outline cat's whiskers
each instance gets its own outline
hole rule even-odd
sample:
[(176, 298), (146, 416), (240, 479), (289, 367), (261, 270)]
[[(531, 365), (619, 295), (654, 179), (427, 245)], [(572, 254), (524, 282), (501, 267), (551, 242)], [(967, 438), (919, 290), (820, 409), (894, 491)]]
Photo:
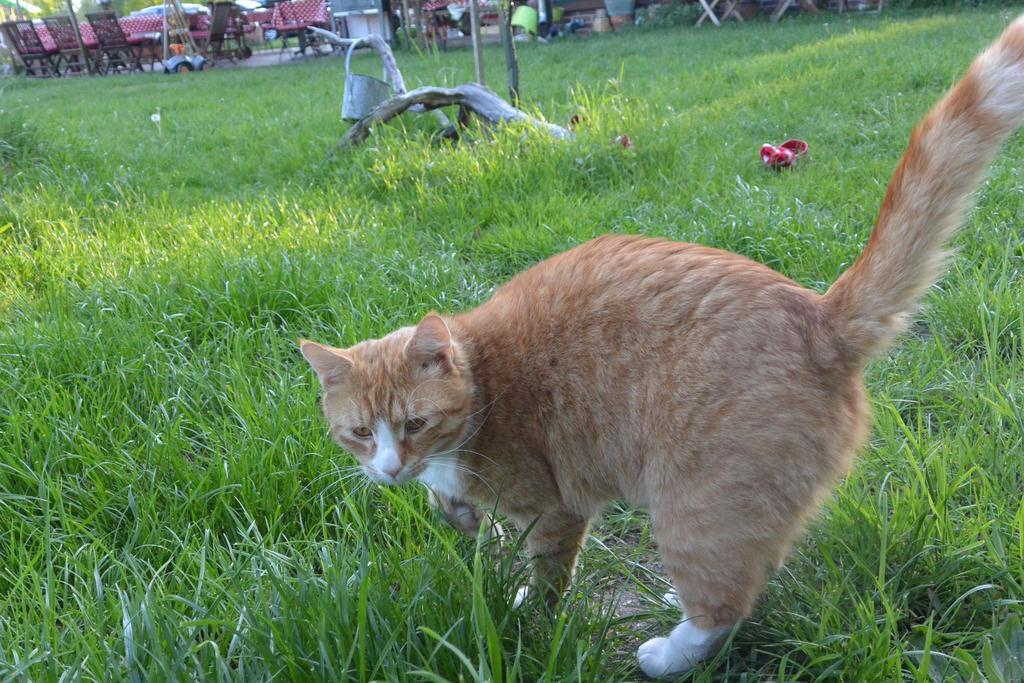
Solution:
[[(494, 459), (487, 456), (480, 452), (464, 448), (457, 449), (454, 449), (433, 455), (440, 456), (457, 456), (460, 454), (469, 454), (477, 456), (498, 468), (499, 464)], [(460, 460), (459, 463), (465, 465)]]
[(314, 483), (320, 479), (328, 476), (332, 476), (359, 469), (360, 465), (339, 465), (321, 473), (315, 477), (309, 482), (310, 484)]
[[(467, 420), (477, 415), (485, 410), (492, 408), (501, 396), (503, 396), (507, 389), (504, 389), (496, 395), (492, 400), (477, 410), (467, 416)], [(484, 419), (486, 421), (486, 415)]]
[(476, 431), (465, 438), (456, 445), (446, 450), (431, 454), (429, 457), (439, 456), (462, 453), (468, 453), (476, 455), (483, 459), (495, 465), (499, 464), (495, 460), (477, 451), (465, 448), (464, 445), (470, 441), (476, 433)]
[(423, 402), (431, 404), (444, 416), (448, 418), (448, 413), (435, 401), (425, 398), (413, 399), (408, 402), (406, 409), (407, 413), (411, 415), (418, 412), (415, 408), (415, 404), (417, 400)]
[(431, 464), (435, 462), (444, 466), (452, 467), (455, 471), (473, 476), (486, 486), (493, 496), (497, 496), (497, 492), (486, 479), (476, 471), (454, 458), (447, 458), (436, 456), (429, 456), (423, 460)]
[(355, 486), (345, 490), (345, 495), (355, 495), (363, 488), (368, 486), (371, 480), (367, 477), (361, 477), (355, 476), (362, 473), (353, 473), (345, 478), (333, 481), (323, 488), (319, 493), (320, 497), (324, 497), (331, 493), (335, 490), (342, 487), (348, 480), (355, 479)]
[[(431, 454), (433, 456), (438, 456), (445, 455), (462, 451), (473, 453), (496, 464), (493, 460), (482, 454), (462, 448), (463, 446), (474, 438), (480, 431), (483, 427), (490, 413), (489, 412), (475, 425), (475, 429), (469, 434), (461, 439), (457, 445), (439, 453)], [(467, 422), (485, 410), (492, 409), (496, 402), (506, 391), (503, 390), (488, 403), (476, 411), (470, 414), (466, 418)]]
[[(410, 393), (409, 404), (410, 408), (415, 401), (417, 391), (426, 385), (432, 382), (441, 382), (446, 381), (442, 378), (430, 378), (423, 381), (414, 388)], [(447, 413), (439, 408), (441, 406), (437, 406), (436, 402), (432, 401), (431, 402), (447, 417)], [(430, 400), (428, 399), (420, 399), (423, 400)]]
[(361, 481), (364, 477), (362, 472), (354, 472), (342, 477), (331, 481), (321, 490), (322, 492), (337, 488), (353, 480)]
[(363, 470), (361, 466), (357, 465), (346, 465), (333, 468), (316, 476), (301, 489), (300, 493), (305, 493), (321, 480), (328, 477), (334, 477), (321, 492), (328, 490), (363, 474)]
[(336, 477), (340, 475), (346, 478), (358, 473), (361, 468), (360, 466), (345, 465), (332, 468), (316, 476), (305, 485), (301, 491), (302, 494), (308, 489), (321, 480), (328, 477)]

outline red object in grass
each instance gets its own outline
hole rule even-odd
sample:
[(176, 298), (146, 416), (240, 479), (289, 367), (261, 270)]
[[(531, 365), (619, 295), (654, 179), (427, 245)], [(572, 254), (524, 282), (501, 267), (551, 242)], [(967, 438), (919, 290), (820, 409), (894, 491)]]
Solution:
[(780, 147), (791, 150), (797, 158), (807, 153), (809, 147), (807, 142), (799, 139), (789, 139), (781, 144)]
[(798, 158), (806, 154), (808, 150), (808, 145), (805, 141), (797, 139), (790, 139), (778, 146), (767, 144), (763, 145), (760, 150), (760, 158), (766, 167), (775, 169), (788, 168), (794, 166)]
[(628, 135), (624, 134), (617, 137), (614, 141), (614, 143), (623, 147), (623, 148), (630, 149), (634, 148), (634, 145)]
[(585, 121), (585, 117), (579, 114), (574, 114), (569, 121), (569, 128), (574, 128)]

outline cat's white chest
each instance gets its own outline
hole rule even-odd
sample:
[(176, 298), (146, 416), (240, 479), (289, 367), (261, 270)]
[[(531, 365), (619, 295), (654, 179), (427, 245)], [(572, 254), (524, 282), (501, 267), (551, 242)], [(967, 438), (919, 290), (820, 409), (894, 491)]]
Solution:
[(436, 491), (451, 498), (459, 498), (462, 493), (462, 481), (458, 466), (453, 461), (442, 460), (431, 462), (416, 478)]

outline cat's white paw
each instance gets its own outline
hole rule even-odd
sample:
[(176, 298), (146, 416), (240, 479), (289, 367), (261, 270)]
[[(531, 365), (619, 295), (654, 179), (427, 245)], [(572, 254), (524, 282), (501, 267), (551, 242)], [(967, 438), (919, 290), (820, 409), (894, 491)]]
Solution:
[(689, 671), (715, 651), (716, 644), (720, 642), (723, 635), (727, 634), (729, 629), (709, 631), (698, 628), (690, 622), (683, 622), (673, 630), (669, 636), (652, 638), (639, 647), (637, 655), (640, 667), (645, 674), (652, 678), (660, 678), (678, 675)]
[(665, 593), (662, 599), (664, 603), (669, 606), (678, 608), (682, 610), (682, 604), (675, 589)]
[(670, 653), (671, 647), (668, 637), (657, 637), (649, 640), (640, 646), (637, 653), (639, 665), (644, 674), (652, 678), (660, 678), (670, 673), (671, 663)]
[(517, 609), (525, 602), (529, 595), (529, 586), (521, 586), (517, 591), (516, 596), (513, 603), (513, 609)]
[(704, 657), (698, 653), (681, 651), (674, 647), (670, 638), (662, 637), (657, 637), (649, 640), (639, 647), (637, 656), (641, 670), (650, 678), (661, 678), (678, 675), (691, 670)]

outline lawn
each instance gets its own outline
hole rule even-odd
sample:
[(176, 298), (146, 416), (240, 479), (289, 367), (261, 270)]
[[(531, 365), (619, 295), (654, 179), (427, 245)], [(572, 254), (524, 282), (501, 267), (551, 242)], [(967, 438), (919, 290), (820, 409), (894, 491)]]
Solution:
[[(432, 515), (421, 488), (383, 489), (341, 478), (353, 460), (331, 444), (318, 415), (316, 382), (294, 346), (300, 336), (346, 345), (414, 321), (431, 307), (450, 312), (475, 306), (507, 277), (546, 256), (608, 231), (660, 235), (735, 250), (822, 291), (857, 257), (913, 124), (1008, 21), (1012, 11), (978, 11), (832, 16), (712, 29), (682, 27), (521, 47), (524, 106), (558, 123), (579, 112), (586, 120), (573, 143), (511, 129), (458, 146), (432, 141), (433, 119), (404, 117), (355, 151), (327, 157), (340, 133), (341, 60), (175, 77), (149, 76), (0, 83), (0, 680), (636, 680), (635, 647), (675, 623), (643, 513), (614, 506), (590, 535), (573, 591), (555, 611), (513, 611), (509, 604), (523, 573), (515, 555), (462, 538)], [(1024, 277), (1024, 145), (1018, 135), (1000, 156), (957, 243), (952, 269), (928, 298), (909, 337), (868, 370), (876, 423), (871, 445), (723, 655), (695, 673), (692, 680), (940, 680), (956, 672), (967, 680), (1021, 680), (1011, 655), (1024, 655), (1019, 621), (1024, 610)], [(470, 81), (471, 53), (397, 54), (409, 85)], [(761, 142), (807, 138), (812, 159), (790, 174), (763, 171), (756, 157)], [(487, 77), (501, 84), (502, 53), (486, 49)], [(626, 132), (636, 149), (610, 144)], [(373, 59), (362, 57), (358, 69), (376, 73)]]

